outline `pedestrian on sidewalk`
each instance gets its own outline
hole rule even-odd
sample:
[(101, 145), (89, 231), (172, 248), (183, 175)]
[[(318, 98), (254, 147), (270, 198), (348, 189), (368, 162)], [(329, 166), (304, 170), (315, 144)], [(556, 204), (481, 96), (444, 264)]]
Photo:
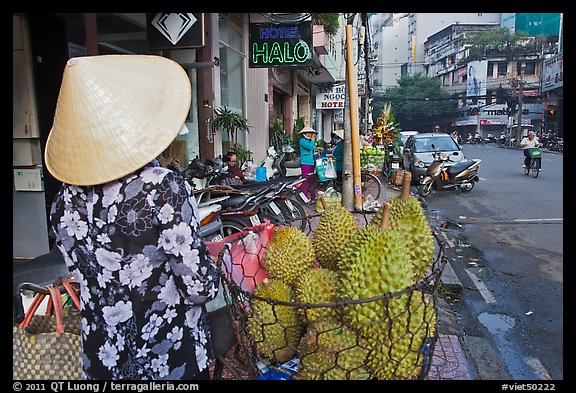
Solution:
[(215, 297), (218, 291), (218, 273), (201, 238), (198, 209), (190, 185), (181, 174), (161, 166), (157, 159), (183, 129), (190, 109), (191, 87), (187, 73), (178, 63), (160, 56), (120, 55), (105, 55), (71, 58), (65, 68), (53, 125), (46, 144), (45, 161), (49, 172), (63, 183), (52, 204), (50, 218), (56, 242), (72, 275), (80, 283), (82, 348), (84, 379), (103, 380), (209, 379), (209, 366), (213, 353), (205, 303)]
[(315, 140), (318, 132), (313, 129), (309, 126), (306, 126), (298, 133), (303, 136), (299, 139), (300, 155), (300, 164), (302, 175), (306, 180), (302, 185), (303, 191), (310, 201), (309, 203), (315, 203), (317, 196), (317, 178), (315, 174), (315, 153), (316, 155)]

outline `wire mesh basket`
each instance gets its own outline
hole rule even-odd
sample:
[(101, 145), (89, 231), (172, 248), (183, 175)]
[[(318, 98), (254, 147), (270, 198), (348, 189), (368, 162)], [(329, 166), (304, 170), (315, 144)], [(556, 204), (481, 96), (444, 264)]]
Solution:
[[(337, 272), (328, 273), (316, 263), (305, 275), (310, 275), (314, 284), (309, 287), (302, 286), (303, 278), (295, 279), (293, 286), (271, 277), (265, 269), (264, 256), (268, 249), (271, 232), (280, 229), (269, 224), (256, 227), (236, 238), (235, 243), (224, 246), (217, 259), (224, 292), (235, 326), (238, 343), (250, 379), (302, 379), (307, 380), (426, 379), (429, 370), (437, 336), (437, 289), (442, 271), (447, 261), (442, 244), (434, 232), (435, 249), (434, 257), (424, 277), (397, 291), (359, 298), (345, 298), (337, 288), (330, 297), (326, 297), (338, 284), (324, 286), (326, 277), (337, 277)], [(307, 216), (307, 231), (298, 230), (312, 237), (322, 214)], [(294, 294), (302, 294), (306, 289), (319, 290), (322, 295), (312, 301), (302, 301)], [(352, 213), (360, 227), (370, 222), (370, 213)], [(314, 277), (321, 269), (323, 275)]]

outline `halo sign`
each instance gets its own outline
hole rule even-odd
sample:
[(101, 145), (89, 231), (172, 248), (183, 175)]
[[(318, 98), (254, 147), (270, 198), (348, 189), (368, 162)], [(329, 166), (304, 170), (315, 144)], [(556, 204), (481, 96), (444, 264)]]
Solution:
[(288, 67), (301, 67), (310, 66), (312, 62), (312, 21), (307, 22), (289, 23), (251, 23), (249, 29), (249, 68), (255, 68)]

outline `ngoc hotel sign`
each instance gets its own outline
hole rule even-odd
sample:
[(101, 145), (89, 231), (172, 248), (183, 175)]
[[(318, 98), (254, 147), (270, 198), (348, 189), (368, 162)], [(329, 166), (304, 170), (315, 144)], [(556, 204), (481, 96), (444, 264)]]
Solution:
[(316, 95), (316, 109), (344, 109), (345, 105), (345, 84), (333, 85), (332, 90), (326, 92), (320, 93)]

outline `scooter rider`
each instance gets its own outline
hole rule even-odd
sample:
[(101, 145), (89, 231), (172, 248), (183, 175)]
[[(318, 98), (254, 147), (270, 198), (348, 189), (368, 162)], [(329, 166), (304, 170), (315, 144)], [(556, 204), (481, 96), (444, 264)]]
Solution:
[(524, 158), (524, 162), (522, 166), (525, 168), (529, 166), (531, 158), (529, 152), (529, 148), (541, 147), (543, 145), (539, 141), (534, 131), (530, 131), (527, 137), (525, 137), (521, 140), (520, 145), (523, 149)]

